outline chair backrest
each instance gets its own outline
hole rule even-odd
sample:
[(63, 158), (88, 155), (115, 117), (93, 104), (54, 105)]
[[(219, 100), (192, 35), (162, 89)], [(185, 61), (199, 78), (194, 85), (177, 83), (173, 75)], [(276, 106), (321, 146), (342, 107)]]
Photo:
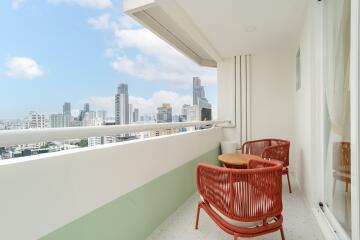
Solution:
[(242, 152), (245, 154), (253, 154), (259, 156), (260, 156), (265, 159), (272, 159), (277, 160), (282, 162), (284, 167), (290, 166), (289, 165), (289, 156), (290, 142), (286, 140), (278, 139), (260, 139), (262, 140), (249, 141), (244, 143), (242, 147)]
[(337, 171), (349, 174), (351, 173), (351, 153), (350, 142), (334, 142), (333, 145), (333, 169)]
[(197, 168), (197, 184), (198, 190), (204, 201), (209, 203), (213, 207), (214, 207), (224, 215), (235, 220), (247, 222), (262, 220), (275, 216), (280, 215), (282, 210), (282, 164), (264, 160), (251, 160), (249, 163), (249, 169), (233, 169), (225, 168), (204, 164), (200, 164)]
[(249, 141), (245, 142), (242, 146), (242, 153), (245, 154), (250, 154), (260, 156), (265, 148), (271, 146), (271, 139), (261, 139), (259, 140)]

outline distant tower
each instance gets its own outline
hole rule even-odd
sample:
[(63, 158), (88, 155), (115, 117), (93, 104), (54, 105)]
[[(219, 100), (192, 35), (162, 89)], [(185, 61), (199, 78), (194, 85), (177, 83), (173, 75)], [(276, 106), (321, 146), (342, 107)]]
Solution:
[(199, 99), (205, 97), (205, 93), (204, 88), (205, 87), (201, 86), (201, 81), (199, 77), (193, 77), (193, 105), (198, 105), (199, 103)]
[(133, 119), (133, 104), (129, 104), (129, 122), (130, 124), (134, 122)]
[(211, 111), (212, 113), (212, 107), (210, 103), (208, 101), (205, 96), (205, 92), (204, 88), (201, 84), (201, 81), (199, 77), (193, 77), (193, 105), (198, 107), (198, 108), (199, 113), (197, 117), (197, 113), (194, 118), (193, 116), (192, 119), (196, 119), (198, 118), (202, 121), (207, 120), (211, 120), (212, 118)]
[(90, 107), (89, 103), (85, 103), (84, 105), (84, 109), (80, 111), (79, 118), (80, 121), (83, 121), (85, 114), (86, 113), (90, 111)]
[(130, 124), (129, 123), (129, 106), (128, 89), (128, 85), (126, 84), (119, 84), (117, 89), (117, 93), (115, 96), (115, 121), (116, 125)]
[(66, 101), (63, 105), (63, 126), (66, 127), (70, 127), (71, 117), (71, 103), (67, 102)]
[(164, 103), (163, 102), (162, 106), (157, 108), (158, 111), (157, 116), (157, 122), (160, 123), (168, 122), (172, 122), (172, 108), (170, 104)]
[(133, 122), (138, 122), (139, 120), (139, 109), (138, 108), (134, 108), (133, 115)]
[(89, 112), (90, 111), (90, 107), (89, 103), (85, 103), (84, 106), (84, 112)]
[(63, 114), (66, 115), (71, 115), (71, 103), (67, 102), (66, 101), (63, 105)]
[(51, 114), (50, 117), (50, 127), (53, 128), (60, 128), (64, 127), (64, 122), (65, 124), (64, 117), (66, 115), (60, 114)]
[(97, 113), (97, 117), (104, 123), (105, 123), (107, 114), (107, 111), (103, 110), (98, 110)]

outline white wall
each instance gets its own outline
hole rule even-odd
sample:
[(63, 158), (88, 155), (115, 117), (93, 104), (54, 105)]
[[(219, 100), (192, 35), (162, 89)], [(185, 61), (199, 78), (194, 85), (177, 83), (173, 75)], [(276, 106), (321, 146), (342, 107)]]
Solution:
[(0, 204), (0, 239), (22, 240), (27, 239), (36, 239), (115, 199), (160, 176), (218, 147), (223, 132), (219, 127), (206, 130), (178, 134), (147, 139), (106, 145), (28, 157), (20, 160), (0, 161), (0, 187), (1, 191)]
[[(290, 50), (275, 50), (251, 55), (250, 92), (250, 103), (248, 107), (250, 107), (250, 132), (248, 140), (261, 138), (272, 137), (287, 139), (291, 141), (293, 137), (293, 96), (295, 85), (295, 54)], [(218, 119), (230, 119), (235, 121), (235, 65), (234, 58), (230, 58), (218, 64)], [(241, 121), (240, 106), (240, 89), (237, 92), (237, 105), (236, 127), (224, 129), (224, 139), (229, 140), (240, 141), (240, 125)], [(239, 74), (237, 70), (236, 88), (239, 89), (240, 83)]]
[(292, 140), (293, 136), (293, 90), (295, 87), (295, 55), (292, 50), (282, 49), (252, 55), (251, 88), (251, 109), (252, 113), (251, 131), (251, 135), (253, 139), (265, 138), (272, 137)]
[(321, 83), (322, 54), (321, 51), (321, 3), (314, 1), (309, 1), (306, 15), (299, 43), (301, 51), (301, 90), (294, 92), (294, 143), (295, 141), (293, 158), (295, 165), (295, 178), (300, 188), (303, 192), (307, 200), (311, 207), (316, 207), (318, 202), (321, 200), (322, 162), (322, 118), (322, 99), (323, 93)]
[[(237, 81), (237, 86), (239, 86), (239, 79), (235, 79), (235, 65), (234, 58), (230, 58), (218, 63), (217, 80), (218, 78), (218, 108), (217, 110), (218, 114), (217, 119), (223, 120), (221, 119), (231, 120), (235, 128), (225, 128), (223, 131), (225, 140), (231, 140), (239, 142), (240, 140), (240, 118), (238, 113), (235, 117), (235, 81)], [(237, 103), (237, 107), (239, 108), (239, 103)], [(234, 121), (236, 117), (236, 122)]]

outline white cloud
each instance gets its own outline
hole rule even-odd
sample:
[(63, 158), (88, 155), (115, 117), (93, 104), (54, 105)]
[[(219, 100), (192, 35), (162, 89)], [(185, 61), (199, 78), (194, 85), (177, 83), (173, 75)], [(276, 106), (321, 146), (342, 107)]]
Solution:
[(111, 0), (49, 0), (47, 1), (53, 4), (60, 4), (62, 3), (70, 5), (78, 5), (82, 7), (89, 7), (93, 8), (104, 9), (112, 6), (113, 4)]
[(177, 93), (170, 91), (163, 91), (163, 90), (154, 93), (151, 98), (147, 99), (146, 99), (142, 97), (130, 96), (130, 98), (129, 102), (133, 104), (135, 108), (139, 108), (140, 114), (140, 115), (147, 114), (155, 114), (157, 110), (156, 109), (164, 103), (170, 103), (173, 109), (173, 115), (176, 114), (180, 114), (180, 112), (182, 105), (187, 104), (191, 104), (192, 102), (192, 96), (186, 95), (181, 96)]
[(6, 68), (5, 75), (13, 78), (26, 79), (32, 79), (37, 78), (43, 76), (44, 72), (42, 68), (34, 59), (27, 57), (11, 57), (6, 64)]
[(96, 17), (89, 18), (88, 21), (89, 25), (96, 29), (107, 30), (111, 30), (116, 31), (120, 29), (130, 29), (134, 27), (137, 27), (138, 25), (135, 21), (128, 16), (125, 15), (115, 18), (110, 14), (109, 13), (105, 13)]
[(111, 27), (111, 23), (110, 21), (111, 15), (109, 14), (103, 14), (95, 18), (90, 18), (89, 17), (88, 22), (93, 28), (98, 29), (109, 29)]
[[(88, 19), (88, 23), (95, 29), (107, 30), (111, 31), (114, 35), (115, 46), (111, 46), (105, 50), (105, 54), (111, 61), (111, 65), (114, 70), (124, 73), (136, 78), (147, 80), (159, 80), (173, 83), (175, 87), (187, 88), (191, 88), (192, 77), (199, 76), (205, 85), (211, 84), (216, 82), (216, 69), (201, 67), (186, 57), (147, 29), (143, 28), (139, 28), (138, 24), (128, 16), (122, 16), (118, 18), (114, 18), (111, 14), (106, 13), (96, 17)], [(133, 54), (127, 54), (128, 50)]]
[(18, 9), (20, 5), (24, 3), (26, 1), (24, 0), (11, 0), (11, 5), (13, 9)]
[(184, 56), (155, 35), (146, 29), (143, 28), (139, 29), (117, 29), (115, 32), (116, 42), (118, 47), (123, 50), (130, 49), (136, 50), (140, 53), (134, 57), (130, 57), (126, 55), (120, 56), (112, 61), (111, 66), (116, 70), (141, 79), (150, 80), (159, 80), (168, 81), (180, 87), (191, 87), (192, 77), (199, 76), (205, 84), (213, 84), (216, 80), (216, 69), (201, 67)]
[[(163, 103), (170, 103), (173, 109), (173, 114), (179, 114), (183, 104), (192, 104), (192, 96), (186, 95), (182, 96), (174, 92), (170, 91), (159, 91), (154, 93), (153, 93), (152, 97), (147, 99), (143, 97), (135, 96), (129, 96), (129, 103), (133, 104), (134, 108), (139, 108), (140, 115), (151, 115), (156, 114), (157, 108)], [(109, 116), (114, 116), (114, 110), (115, 106), (114, 101), (114, 96), (94, 96), (84, 100), (80, 103), (84, 103), (86, 102), (90, 103), (92, 109), (104, 109), (108, 111)]]

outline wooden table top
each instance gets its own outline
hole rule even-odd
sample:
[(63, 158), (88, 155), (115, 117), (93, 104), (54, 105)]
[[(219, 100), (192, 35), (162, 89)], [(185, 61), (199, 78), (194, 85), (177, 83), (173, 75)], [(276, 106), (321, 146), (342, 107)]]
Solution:
[(226, 166), (241, 166), (248, 165), (248, 164), (251, 159), (258, 160), (262, 160), (262, 158), (258, 156), (254, 155), (246, 154), (234, 153), (230, 153), (228, 154), (223, 154), (218, 156), (218, 160), (221, 162)]

